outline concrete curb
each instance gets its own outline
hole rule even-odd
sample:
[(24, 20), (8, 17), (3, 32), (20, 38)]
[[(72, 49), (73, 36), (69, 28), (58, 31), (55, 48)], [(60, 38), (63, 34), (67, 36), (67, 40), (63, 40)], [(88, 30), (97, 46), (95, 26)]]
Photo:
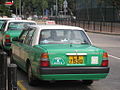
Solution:
[(23, 84), (23, 80), (18, 80), (20, 81), (17, 81), (18, 88), (20, 88), (20, 90), (27, 90), (27, 88), (25, 88)]

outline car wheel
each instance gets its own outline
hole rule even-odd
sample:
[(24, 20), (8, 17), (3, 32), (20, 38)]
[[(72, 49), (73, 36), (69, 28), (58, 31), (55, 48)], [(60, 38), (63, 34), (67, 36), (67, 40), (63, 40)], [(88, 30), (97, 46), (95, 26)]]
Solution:
[(12, 50), (7, 50), (9, 51), (5, 51), (7, 52), (8, 56), (11, 56), (12, 52)]
[(91, 85), (93, 82), (93, 80), (82, 80), (82, 84), (87, 85)]
[(30, 63), (28, 66), (28, 84), (32, 86), (35, 86), (35, 78), (32, 73), (32, 69)]

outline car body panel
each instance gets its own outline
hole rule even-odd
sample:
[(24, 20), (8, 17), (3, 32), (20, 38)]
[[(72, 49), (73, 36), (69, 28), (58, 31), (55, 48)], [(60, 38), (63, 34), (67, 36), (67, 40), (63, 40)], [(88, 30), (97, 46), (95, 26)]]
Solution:
[[(52, 44), (53, 45), (49, 44), (51, 45), (42, 45), (42, 48), (43, 46), (45, 50), (46, 48), (49, 55), (49, 59), (51, 60), (50, 64), (51, 62), (51, 66), (86, 66), (86, 64), (89, 66), (99, 66), (101, 65), (102, 57), (101, 59), (103, 51), (98, 48), (88, 45), (72, 45), (72, 46), (68, 44), (66, 45), (67, 44), (62, 45), (64, 44), (60, 45), (62, 44), (54, 44), (56, 45)], [(79, 53), (77, 54), (82, 53), (80, 54), (85, 53), (88, 55), (83, 55), (84, 57), (84, 64), (71, 64), (73, 65), (66, 63), (69, 62), (69, 58), (68, 56), (70, 55), (65, 55), (68, 53)], [(61, 58), (63, 60), (63, 64), (55, 64), (54, 59), (56, 58)], [(95, 57), (98, 57), (99, 59), (99, 60), (98, 64), (90, 64), (92, 63), (92, 59), (90, 59)]]
[[(101, 65), (103, 60), (109, 58), (103, 58), (103, 53), (107, 52), (106, 51), (97, 47), (93, 46), (92, 43), (87, 35), (83, 29), (81, 28), (69, 26), (54, 25), (38, 25), (40, 26), (34, 25), (33, 26), (29, 26), (31, 29), (31, 31), (27, 30), (23, 31), (24, 32), (20, 35), (19, 39), (22, 39), (23, 41), (22, 43), (18, 41), (13, 41), (12, 46), (12, 53), (15, 63), (25, 71), (27, 72), (27, 64), (30, 64), (32, 68), (32, 72), (34, 76), (42, 80), (97, 80), (106, 78), (109, 72), (109, 67), (102, 67)], [(89, 44), (82, 44), (64, 43), (57, 43), (51, 44), (47, 43), (43, 44), (40, 43), (41, 35), (42, 30), (48, 30), (46, 29), (52, 30), (59, 29), (66, 30), (70, 29), (74, 31), (74, 30), (83, 31), (86, 35), (89, 41)], [(44, 67), (40, 66), (41, 57), (43, 53), (48, 53), (48, 57), (49, 65), (48, 67)], [(72, 59), (75, 59), (80, 60), (74, 63)], [(29, 37), (30, 35), (31, 39)], [(29, 43), (26, 42), (29, 41)]]
[(39, 79), (46, 80), (97, 80), (101, 79), (106, 78), (106, 76), (109, 74), (68, 74), (70, 75), (66, 74), (62, 74), (60, 75), (43, 75), (39, 76)]

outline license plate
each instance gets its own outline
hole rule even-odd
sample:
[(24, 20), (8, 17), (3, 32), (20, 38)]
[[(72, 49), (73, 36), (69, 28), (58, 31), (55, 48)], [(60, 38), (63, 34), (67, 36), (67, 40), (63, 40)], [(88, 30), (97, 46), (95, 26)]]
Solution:
[(83, 64), (84, 62), (84, 56), (69, 56), (69, 64)]

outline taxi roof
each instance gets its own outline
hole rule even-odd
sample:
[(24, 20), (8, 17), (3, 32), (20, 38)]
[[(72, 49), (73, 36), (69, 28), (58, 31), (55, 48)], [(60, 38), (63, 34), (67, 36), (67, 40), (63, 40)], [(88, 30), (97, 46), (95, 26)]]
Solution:
[(54, 24), (56, 25), (31, 25), (29, 26), (35, 27), (39, 30), (46, 29), (73, 29), (76, 30), (74, 29), (79, 30), (83, 30), (84, 32), (84, 29), (79, 27), (71, 26), (64, 25), (60, 25)]
[(0, 20), (15, 20), (15, 18), (0, 18)]
[(35, 21), (27, 20), (10, 20), (7, 22), (30, 22), (37, 23)]

